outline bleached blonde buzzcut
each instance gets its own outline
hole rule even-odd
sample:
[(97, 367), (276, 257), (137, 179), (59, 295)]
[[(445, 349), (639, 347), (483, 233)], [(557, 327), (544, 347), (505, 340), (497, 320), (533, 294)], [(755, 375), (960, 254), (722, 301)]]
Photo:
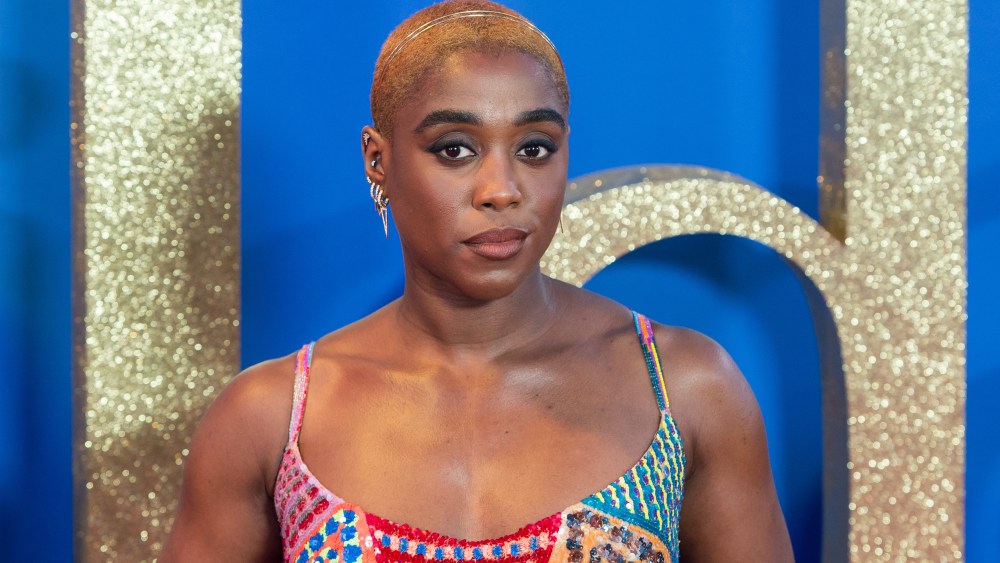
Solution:
[(569, 110), (569, 92), (562, 61), (549, 39), (536, 27), (519, 13), (497, 3), (481, 0), (449, 0), (422, 9), (405, 20), (391, 32), (383, 45), (376, 63), (370, 98), (373, 124), (382, 134), (391, 138), (395, 115), (399, 108), (418, 87), (429, 71), (439, 67), (446, 58), (456, 53), (467, 50), (498, 55), (514, 52), (530, 55), (540, 63), (552, 79), (565, 112)]

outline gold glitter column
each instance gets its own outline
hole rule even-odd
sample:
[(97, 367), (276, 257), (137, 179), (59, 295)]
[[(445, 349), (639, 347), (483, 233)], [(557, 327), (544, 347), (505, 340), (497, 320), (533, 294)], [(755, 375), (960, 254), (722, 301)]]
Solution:
[(181, 479), (181, 466), (192, 431), (211, 398), (238, 368), (239, 268), (238, 190), (239, 186), (238, 124), (240, 85), (241, 16), (239, 0), (74, 0), (73, 9), (74, 285), (76, 502), (77, 558), (84, 561), (152, 561), (172, 519)]
[(722, 233), (759, 241), (785, 257), (804, 275), (819, 338), (823, 379), (825, 474), (824, 509), (824, 561), (936, 561), (963, 560), (965, 405), (966, 235), (967, 1), (827, 0), (824, 5), (820, 223), (747, 180), (707, 169), (683, 167), (643, 167), (602, 172), (576, 180), (569, 187), (563, 225), (542, 265), (547, 273), (579, 285), (619, 257), (652, 241), (690, 233)]
[(836, 311), (842, 325), (841, 340), (848, 391), (851, 460), (849, 464), (851, 490), (849, 548), (853, 560), (958, 560), (963, 558), (965, 409), (966, 231), (966, 173), (968, 17), (966, 0), (906, 1), (848, 0), (846, 18), (846, 145), (847, 244), (852, 258), (843, 265), (857, 292)]

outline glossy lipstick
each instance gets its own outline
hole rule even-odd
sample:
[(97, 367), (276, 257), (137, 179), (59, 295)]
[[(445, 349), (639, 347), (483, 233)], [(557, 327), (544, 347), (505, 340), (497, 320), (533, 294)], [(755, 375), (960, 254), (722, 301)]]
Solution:
[(521, 229), (510, 227), (491, 229), (480, 233), (462, 242), (475, 253), (490, 260), (505, 260), (513, 257), (523, 248), (525, 239), (529, 233)]

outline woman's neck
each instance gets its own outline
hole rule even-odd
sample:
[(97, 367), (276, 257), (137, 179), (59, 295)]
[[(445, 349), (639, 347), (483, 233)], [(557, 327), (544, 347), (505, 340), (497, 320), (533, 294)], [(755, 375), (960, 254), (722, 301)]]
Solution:
[(508, 295), (496, 299), (479, 301), (455, 296), (454, 292), (408, 280), (403, 297), (396, 303), (396, 318), (405, 338), (413, 344), (438, 348), (442, 355), (451, 356), (477, 355), (481, 357), (497, 357), (537, 338), (554, 324), (562, 307), (556, 282), (536, 271)]

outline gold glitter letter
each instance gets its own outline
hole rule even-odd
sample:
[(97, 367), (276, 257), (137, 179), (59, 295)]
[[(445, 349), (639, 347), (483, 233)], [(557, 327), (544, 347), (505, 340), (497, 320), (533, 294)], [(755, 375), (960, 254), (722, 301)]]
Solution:
[(241, 14), (239, 0), (74, 0), (73, 11), (74, 283), (75, 454), (77, 557), (84, 561), (152, 561), (172, 519), (181, 478), (180, 467), (193, 429), (214, 393), (238, 370), (238, 180), (238, 126), (240, 83)]
[(829, 561), (959, 560), (963, 559), (965, 400), (966, 238), (967, 2), (963, 0), (888, 2), (881, 0), (828, 0), (824, 5), (820, 224), (786, 202), (740, 178), (705, 169), (678, 167), (633, 168), (600, 173), (577, 180), (570, 185), (563, 225), (542, 265), (549, 274), (580, 285), (604, 267), (638, 246), (685, 233), (722, 233), (749, 238), (769, 246), (794, 264), (807, 278), (823, 366), (825, 474), (824, 560)]

